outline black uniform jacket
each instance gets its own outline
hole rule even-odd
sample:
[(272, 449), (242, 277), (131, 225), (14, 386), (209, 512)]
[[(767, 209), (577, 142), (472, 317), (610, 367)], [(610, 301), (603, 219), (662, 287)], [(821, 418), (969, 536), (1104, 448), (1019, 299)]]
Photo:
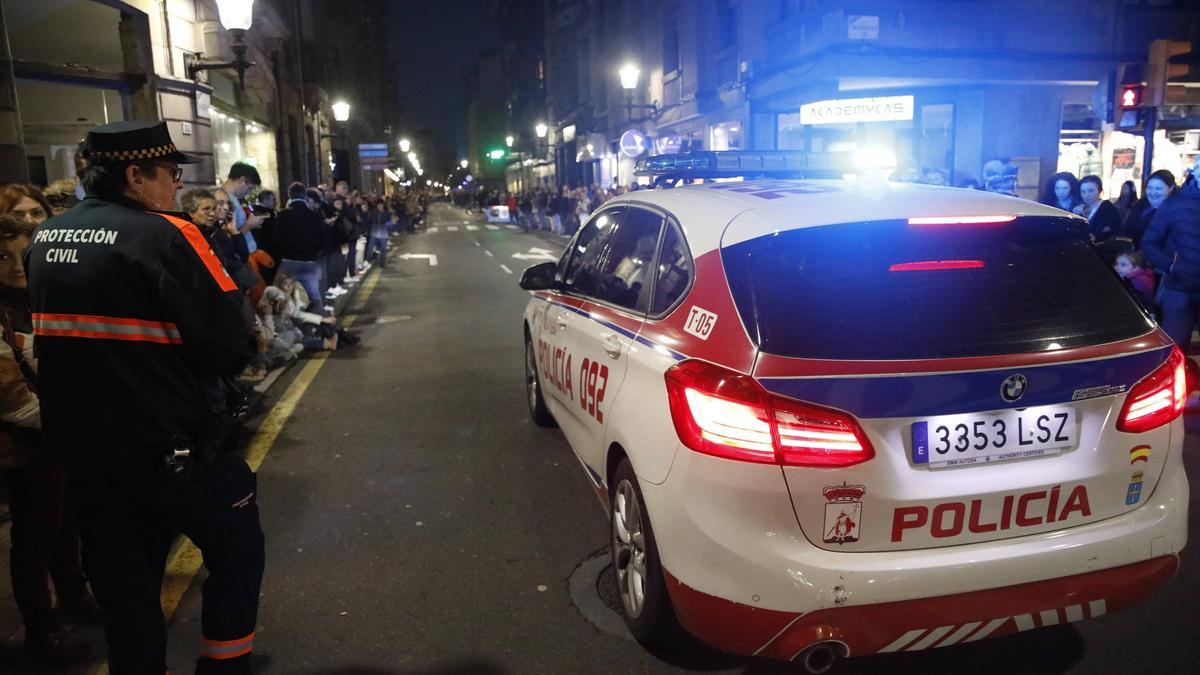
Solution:
[(247, 363), (252, 342), (244, 298), (196, 226), (184, 218), (168, 213), (151, 212), (131, 201), (108, 201), (90, 196), (74, 208), (39, 225), (25, 256), (38, 359), (40, 403), (44, 433), (56, 442), (118, 444), (131, 448), (161, 447), (164, 453), (173, 435), (196, 437), (209, 411), (204, 392), (220, 375), (237, 374)]

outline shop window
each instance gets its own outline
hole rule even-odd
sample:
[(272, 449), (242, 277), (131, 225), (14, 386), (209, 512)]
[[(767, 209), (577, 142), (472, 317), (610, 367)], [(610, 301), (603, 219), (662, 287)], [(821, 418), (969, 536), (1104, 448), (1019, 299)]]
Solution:
[(125, 120), (123, 95), (119, 90), (33, 80), (17, 79), (16, 84), (17, 97), (21, 107), (22, 129), (32, 182), (44, 187), (57, 180), (73, 179), (76, 173), (75, 158), (78, 144), (92, 128), (103, 124)]
[[(72, 64), (109, 72), (120, 72), (126, 70), (120, 35), (121, 12), (107, 3), (84, 0), (2, 0), (3, 12), (13, 60), (44, 64)], [(49, 35), (67, 39), (47, 39)]]
[(231, 112), (213, 107), (211, 116), (214, 151), (215, 169), (217, 178), (222, 179), (227, 176), (231, 166), (238, 161), (257, 167), (265, 187), (278, 187), (278, 172), (275, 134), (272, 130), (255, 121), (242, 118)]
[(1057, 171), (1071, 173), (1078, 177), (1089, 175), (1103, 176), (1103, 158), (1100, 151), (1102, 137), (1100, 120), (1094, 116), (1091, 106), (1084, 104), (1064, 104), (1062, 108), (1062, 120), (1060, 128), (1059, 154)]
[(954, 104), (932, 104), (920, 106), (920, 125), (921, 135), (919, 145), (919, 162), (924, 173), (939, 172), (949, 182), (953, 166), (954, 118)]
[(733, 122), (714, 125), (711, 130), (709, 148), (718, 151), (725, 150), (738, 150), (743, 149), (743, 131), (740, 123)]

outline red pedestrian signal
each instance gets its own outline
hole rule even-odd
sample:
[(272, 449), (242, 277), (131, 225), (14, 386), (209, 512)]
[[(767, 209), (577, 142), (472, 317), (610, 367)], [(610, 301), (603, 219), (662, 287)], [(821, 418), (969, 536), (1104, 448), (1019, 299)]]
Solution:
[(1123, 108), (1136, 108), (1141, 107), (1143, 98), (1144, 86), (1139, 84), (1129, 85), (1122, 85), (1120, 97), (1120, 106)]

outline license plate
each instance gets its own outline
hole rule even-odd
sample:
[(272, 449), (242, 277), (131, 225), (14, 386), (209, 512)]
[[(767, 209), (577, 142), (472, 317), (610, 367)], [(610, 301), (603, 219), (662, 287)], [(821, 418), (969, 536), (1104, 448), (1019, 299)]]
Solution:
[(1077, 442), (1076, 414), (1074, 409), (1066, 407), (1042, 407), (1022, 410), (1012, 410), (994, 413), (941, 416), (912, 423), (912, 461), (916, 464), (938, 467), (985, 464), (1014, 459), (1055, 455), (1065, 448), (1073, 447)]

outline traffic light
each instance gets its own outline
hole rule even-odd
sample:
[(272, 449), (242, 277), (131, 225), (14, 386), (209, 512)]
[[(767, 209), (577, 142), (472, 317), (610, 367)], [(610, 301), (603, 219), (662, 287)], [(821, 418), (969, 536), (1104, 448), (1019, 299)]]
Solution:
[(1142, 83), (1143, 68), (1141, 64), (1123, 64), (1118, 71), (1118, 85), (1115, 94), (1113, 121), (1117, 129), (1127, 130), (1137, 127), (1142, 121), (1142, 109), (1145, 104), (1145, 87)]
[(1189, 79), (1200, 72), (1200, 56), (1192, 53), (1192, 42), (1173, 40), (1153, 40), (1150, 45), (1146, 74), (1145, 104), (1149, 106), (1160, 107), (1170, 102), (1167, 94), (1168, 84), (1174, 80)]
[(493, 149), (489, 151), (487, 156), (494, 161), (499, 160), (504, 158), (506, 154), (505, 150), (501, 149)]

